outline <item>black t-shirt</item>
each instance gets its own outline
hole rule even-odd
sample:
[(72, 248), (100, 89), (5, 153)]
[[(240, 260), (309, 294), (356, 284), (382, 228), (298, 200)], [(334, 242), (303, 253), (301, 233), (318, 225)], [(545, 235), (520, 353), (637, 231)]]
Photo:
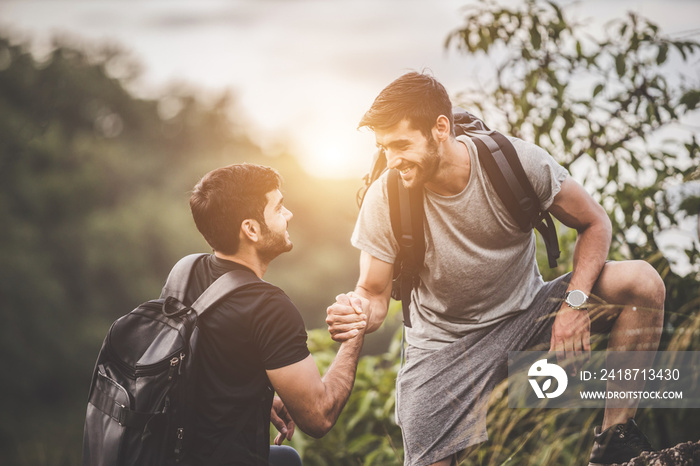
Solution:
[[(225, 451), (223, 464), (231, 465), (268, 464), (270, 413), (273, 391), (265, 370), (280, 368), (301, 361), (309, 355), (305, 325), (299, 312), (284, 291), (269, 283), (261, 281), (244, 287), (230, 295), (218, 305), (199, 318), (195, 363), (197, 374), (195, 386), (195, 425), (194, 440), (190, 447), (189, 463), (211, 465), (211, 457), (221, 444)], [(200, 261), (194, 271), (187, 291), (186, 304), (190, 305), (216, 279), (230, 270), (243, 270), (254, 273), (245, 266), (210, 255)]]

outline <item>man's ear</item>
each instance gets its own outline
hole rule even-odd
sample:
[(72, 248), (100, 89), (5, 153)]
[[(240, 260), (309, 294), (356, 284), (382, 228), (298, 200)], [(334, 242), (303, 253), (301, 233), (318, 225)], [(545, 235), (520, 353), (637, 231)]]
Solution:
[(451, 133), (451, 128), (449, 119), (444, 115), (440, 115), (437, 119), (435, 124), (432, 130), (433, 136), (436, 141), (444, 141), (448, 139)]
[(261, 229), (259, 224), (256, 220), (252, 219), (247, 219), (242, 222), (240, 231), (241, 239), (246, 239), (251, 242), (256, 242), (260, 240)]

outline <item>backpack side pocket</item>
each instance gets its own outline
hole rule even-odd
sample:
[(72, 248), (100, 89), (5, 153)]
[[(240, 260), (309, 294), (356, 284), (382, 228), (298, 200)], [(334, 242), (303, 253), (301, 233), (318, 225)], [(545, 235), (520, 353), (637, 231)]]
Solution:
[(94, 386), (90, 397), (87, 409), (85, 435), (83, 449), (84, 464), (94, 466), (118, 466), (121, 462), (121, 449), (126, 427), (122, 423), (124, 412), (130, 408), (131, 402), (129, 395), (126, 389), (106, 374), (103, 367), (99, 364)]

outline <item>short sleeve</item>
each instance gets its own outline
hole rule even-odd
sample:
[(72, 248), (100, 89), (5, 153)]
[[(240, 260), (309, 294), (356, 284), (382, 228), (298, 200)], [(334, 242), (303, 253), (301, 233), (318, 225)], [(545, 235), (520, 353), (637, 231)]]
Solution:
[(269, 295), (255, 312), (253, 319), (253, 340), (258, 348), (260, 357), (266, 370), (277, 369), (303, 360), (310, 354), (307, 345), (307, 335), (302, 317), (287, 295), (280, 290), (276, 290)]
[(556, 162), (556, 161), (547, 151), (536, 145), (517, 138), (510, 139), (520, 158), (521, 163), (525, 172), (533, 187), (540, 201), (542, 210), (547, 210), (552, 204), (556, 195), (560, 192), (562, 183), (569, 175), (568, 171)]
[(374, 257), (390, 264), (394, 262), (399, 250), (398, 244), (392, 230), (387, 191), (387, 172), (386, 172), (372, 184), (367, 191), (351, 238), (351, 242), (353, 246), (368, 253)]

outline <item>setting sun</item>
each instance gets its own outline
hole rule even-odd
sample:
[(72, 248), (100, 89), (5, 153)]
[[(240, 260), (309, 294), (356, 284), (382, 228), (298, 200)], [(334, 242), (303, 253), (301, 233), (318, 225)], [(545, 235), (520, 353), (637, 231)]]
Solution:
[(294, 151), (306, 171), (315, 176), (326, 178), (360, 178), (369, 168), (375, 148), (373, 135), (366, 132), (356, 130), (357, 121), (361, 112), (350, 112), (322, 114), (323, 109), (319, 109), (318, 114), (306, 119), (306, 124), (296, 124), (294, 135)]

